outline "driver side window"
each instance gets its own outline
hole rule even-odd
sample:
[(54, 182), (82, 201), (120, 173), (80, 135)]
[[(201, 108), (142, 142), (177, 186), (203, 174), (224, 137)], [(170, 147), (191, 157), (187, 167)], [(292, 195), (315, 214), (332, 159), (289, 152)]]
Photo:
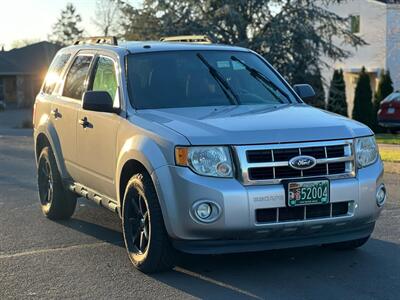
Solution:
[(120, 107), (118, 91), (118, 86), (114, 62), (109, 58), (100, 56), (97, 62), (95, 73), (93, 81), (92, 90), (95, 91), (104, 91), (108, 92), (113, 100), (114, 106), (116, 108)]

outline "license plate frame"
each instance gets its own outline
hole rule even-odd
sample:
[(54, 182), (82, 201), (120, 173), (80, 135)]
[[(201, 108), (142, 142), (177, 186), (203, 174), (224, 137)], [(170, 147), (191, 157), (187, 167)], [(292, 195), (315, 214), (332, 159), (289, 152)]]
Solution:
[[(323, 178), (325, 179), (305, 180), (293, 181), (287, 182), (286, 195), (286, 203), (288, 207), (293, 207), (313, 205), (330, 204), (330, 180)], [(322, 193), (320, 198), (319, 192)], [(320, 186), (321, 190), (318, 190)], [(307, 189), (304, 191), (303, 193), (303, 189)], [(304, 199), (304, 193), (306, 197)], [(311, 195), (311, 198), (307, 197)]]

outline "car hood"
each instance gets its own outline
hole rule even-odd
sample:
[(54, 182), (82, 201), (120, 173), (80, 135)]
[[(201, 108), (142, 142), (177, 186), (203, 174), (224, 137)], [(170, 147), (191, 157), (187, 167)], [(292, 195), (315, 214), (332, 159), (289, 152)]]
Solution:
[(296, 142), (343, 139), (374, 134), (367, 126), (344, 117), (303, 104), (273, 106), (253, 105), (179, 108), (139, 110), (137, 114), (149, 121), (159, 123), (183, 135), (194, 145), (230, 145)]

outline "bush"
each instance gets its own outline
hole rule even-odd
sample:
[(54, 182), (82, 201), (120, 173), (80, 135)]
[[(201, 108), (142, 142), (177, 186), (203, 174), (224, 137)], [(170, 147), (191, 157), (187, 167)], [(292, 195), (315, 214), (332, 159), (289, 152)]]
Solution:
[(385, 132), (384, 128), (380, 127), (378, 124), (377, 115), (380, 105), (381, 102), (389, 95), (393, 92), (393, 84), (390, 76), (390, 72), (386, 71), (381, 73), (377, 90), (375, 94), (374, 101), (374, 108), (375, 126), (374, 130), (377, 132)]
[(363, 67), (360, 73), (359, 77), (355, 91), (354, 106), (352, 114), (353, 119), (363, 123), (373, 129), (374, 127), (376, 116), (374, 116), (374, 110), (372, 102), (372, 91), (370, 83), (370, 78), (364, 67)]
[(28, 120), (24, 120), (21, 125), (21, 128), (27, 129), (31, 129), (33, 128), (33, 124), (31, 119), (26, 119)]
[(346, 98), (345, 84), (342, 70), (335, 70), (330, 85), (327, 108), (330, 111), (347, 117), (348, 115), (347, 109), (348, 110)]

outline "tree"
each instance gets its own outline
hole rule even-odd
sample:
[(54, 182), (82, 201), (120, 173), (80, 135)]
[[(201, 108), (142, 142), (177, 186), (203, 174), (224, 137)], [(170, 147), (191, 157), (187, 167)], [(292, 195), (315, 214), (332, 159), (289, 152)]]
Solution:
[(188, 34), (208, 34), (212, 39), (221, 43), (238, 45), (253, 49), (264, 56), (292, 84), (309, 82), (310, 78), (321, 78), (320, 69), (325, 63), (321, 59), (324, 55), (335, 60), (339, 60), (349, 56), (350, 52), (339, 47), (339, 45), (346, 44), (356, 47), (366, 44), (361, 38), (351, 33), (348, 29), (348, 20), (328, 10), (322, 4), (339, 3), (343, 0), (324, 0), (320, 1), (304, 0), (161, 0), (144, 0), (143, 8), (135, 9), (126, 1), (121, 0), (123, 18), (122, 30), (126, 39), (135, 38), (144, 40), (158, 38), (162, 36)]
[(353, 119), (354, 119), (368, 126), (372, 129), (374, 126), (374, 111), (372, 101), (372, 91), (370, 81), (370, 77), (366, 71), (365, 67), (363, 67), (360, 74), (355, 91), (354, 106), (352, 115)]
[(345, 84), (343, 74), (343, 70), (334, 70), (333, 78), (332, 79), (330, 85), (328, 99), (327, 109), (332, 112), (342, 115), (346, 117), (348, 116), (347, 110), (348, 110), (346, 98)]
[(380, 77), (378, 87), (376, 93), (375, 92), (374, 106), (376, 113), (379, 109), (380, 103), (389, 95), (394, 91), (393, 87), (393, 83), (389, 71), (382, 71)]
[(119, 18), (120, 10), (120, 2), (116, 0), (96, 0), (96, 10), (95, 12), (96, 18), (91, 20), (95, 26), (101, 31), (101, 35), (107, 36), (112, 35), (117, 33), (118, 29), (118, 24), (117, 19)]
[(374, 96), (374, 131), (377, 132), (384, 132), (385, 130), (380, 126), (379, 125), (377, 117), (377, 114), (380, 107), (380, 103), (390, 94), (393, 92), (393, 85), (389, 71), (385, 71), (381, 72), (377, 90)]
[(79, 26), (82, 21), (80, 14), (78, 14), (74, 5), (68, 2), (65, 9), (61, 11), (61, 14), (57, 21), (53, 27), (53, 33), (49, 36), (49, 40), (58, 43), (62, 45), (66, 45), (71, 43), (78, 38), (82, 37), (83, 30), (80, 29)]
[(305, 83), (310, 84), (313, 88), (315, 92), (315, 97), (309, 100), (306, 100), (306, 103), (313, 106), (321, 109), (325, 109), (326, 107), (325, 96), (325, 90), (324, 92), (322, 77), (319, 69), (314, 72), (308, 72), (299, 78), (295, 79), (294, 83)]

